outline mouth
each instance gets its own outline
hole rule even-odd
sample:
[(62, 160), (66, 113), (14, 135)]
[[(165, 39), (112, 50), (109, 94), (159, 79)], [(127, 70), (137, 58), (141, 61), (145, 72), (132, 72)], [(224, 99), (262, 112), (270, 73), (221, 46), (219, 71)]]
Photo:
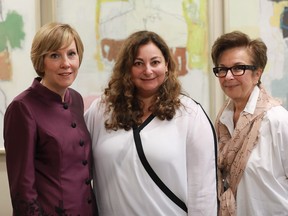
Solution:
[(143, 78), (140, 80), (145, 81), (150, 81), (156, 79), (156, 77), (152, 78)]
[(72, 74), (72, 72), (63, 72), (65, 73), (61, 73), (58, 75), (63, 76), (68, 76)]
[(224, 83), (224, 87), (229, 88), (237, 87), (239, 84), (240, 83), (232, 83), (226, 82), (228, 83)]
[(230, 88), (235, 87), (238, 85), (225, 85), (226, 88)]

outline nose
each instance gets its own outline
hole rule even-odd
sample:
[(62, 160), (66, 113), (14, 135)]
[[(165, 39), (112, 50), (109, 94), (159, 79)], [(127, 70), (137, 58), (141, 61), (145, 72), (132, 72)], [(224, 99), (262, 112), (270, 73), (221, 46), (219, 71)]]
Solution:
[(69, 58), (67, 56), (63, 56), (62, 58), (61, 65), (62, 68), (66, 68), (70, 67), (70, 65)]
[(146, 64), (144, 71), (144, 73), (148, 75), (152, 73), (153, 73), (152, 68), (150, 64)]
[(225, 79), (231, 79), (235, 77), (233, 75), (230, 68), (227, 72), (226, 77), (225, 75)]

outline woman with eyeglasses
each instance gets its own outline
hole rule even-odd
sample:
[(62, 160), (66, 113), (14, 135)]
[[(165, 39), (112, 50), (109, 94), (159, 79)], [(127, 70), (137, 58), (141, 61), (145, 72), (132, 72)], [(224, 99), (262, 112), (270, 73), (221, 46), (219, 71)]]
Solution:
[(271, 97), (265, 90), (260, 81), (267, 61), (267, 46), (259, 39), (251, 40), (247, 34), (237, 31), (221, 35), (212, 46), (212, 59), (215, 66), (213, 71), (219, 82), (223, 91), (228, 98), (226, 102), (220, 110), (216, 119), (215, 125), (219, 143), (218, 166), (218, 194), (220, 202), (219, 215), (255, 216), (288, 215), (288, 113), (286, 109), (281, 106), (279, 101)]

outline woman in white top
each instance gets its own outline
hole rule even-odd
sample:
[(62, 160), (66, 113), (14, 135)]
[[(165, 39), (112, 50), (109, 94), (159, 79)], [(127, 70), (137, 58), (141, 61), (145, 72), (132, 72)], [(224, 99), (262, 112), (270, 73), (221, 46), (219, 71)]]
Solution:
[(213, 71), (218, 78), (222, 89), (228, 97), (227, 101), (219, 112), (215, 125), (219, 141), (218, 171), (219, 183), (218, 192), (220, 200), (220, 215), (257, 216), (265, 216), (288, 215), (288, 112), (280, 104), (280, 102), (268, 95), (262, 85), (260, 80), (267, 61), (267, 47), (260, 39), (252, 40), (246, 34), (237, 31), (221, 35), (215, 42), (212, 48), (212, 58), (215, 65)]
[(167, 45), (159, 35), (148, 31), (139, 31), (130, 35), (124, 43), (116, 61), (110, 81), (102, 96), (94, 101), (85, 114), (85, 119), (92, 138), (92, 146), (94, 161), (94, 189), (97, 199), (98, 210), (100, 216), (148, 216), (160, 216), (203, 215), (212, 216), (217, 214), (216, 169), (215, 145), (216, 141), (213, 126), (201, 106), (190, 98), (181, 94), (181, 87), (177, 78), (176, 65)]

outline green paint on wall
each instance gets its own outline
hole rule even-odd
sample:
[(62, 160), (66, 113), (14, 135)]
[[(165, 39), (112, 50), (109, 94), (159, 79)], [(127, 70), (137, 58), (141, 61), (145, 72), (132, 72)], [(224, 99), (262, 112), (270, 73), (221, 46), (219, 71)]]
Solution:
[(23, 31), (24, 24), (22, 16), (20, 16), (17, 12), (13, 11), (8, 13), (6, 19), (2, 22), (0, 22), (0, 52), (4, 50), (8, 47), (12, 49), (19, 48), (21, 48), (21, 41), (25, 39), (25, 34)]

